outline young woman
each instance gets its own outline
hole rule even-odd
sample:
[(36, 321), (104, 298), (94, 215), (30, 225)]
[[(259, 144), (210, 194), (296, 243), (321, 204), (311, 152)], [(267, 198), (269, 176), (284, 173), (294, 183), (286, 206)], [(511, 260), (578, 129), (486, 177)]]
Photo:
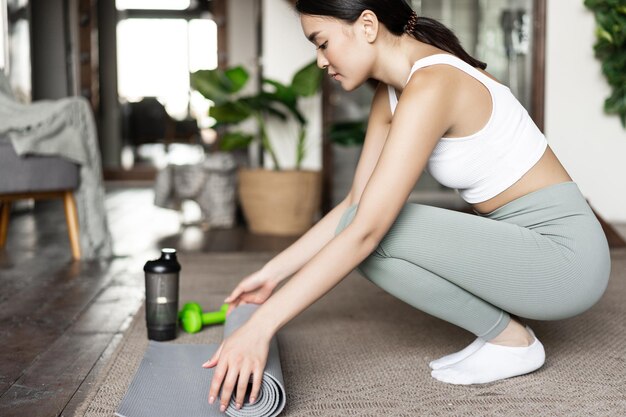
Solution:
[[(577, 315), (595, 304), (606, 289), (610, 270), (610, 260), (606, 238), (590, 207), (529, 116), (509, 90), (484, 70), (487, 65), (467, 55), (452, 32), (431, 18), (419, 17), (404, 0), (299, 0), (297, 5), (304, 34), (317, 47), (317, 62), (348, 92), (372, 78), (380, 82), (373, 99), (364, 146), (349, 195), (300, 239), (238, 285), (226, 300), (233, 307), (243, 303), (262, 303), (250, 321), (225, 341), (204, 367), (216, 367), (209, 394), (212, 403), (222, 387), (221, 405), (227, 405), (232, 392), (241, 406), (249, 377), (253, 379), (251, 402), (257, 397), (271, 337), (287, 322), (331, 289), (354, 268), (387, 292), (425, 312), (459, 326), (478, 336), (467, 348), (430, 363), (434, 379), (455, 384), (485, 383), (531, 372), (543, 366), (545, 356), (542, 344), (520, 319), (557, 320)], [(474, 207), (475, 215), (405, 202), (425, 168), (443, 185), (457, 189), (462, 197)], [(293, 274), (290, 280), (270, 297), (279, 282)]]

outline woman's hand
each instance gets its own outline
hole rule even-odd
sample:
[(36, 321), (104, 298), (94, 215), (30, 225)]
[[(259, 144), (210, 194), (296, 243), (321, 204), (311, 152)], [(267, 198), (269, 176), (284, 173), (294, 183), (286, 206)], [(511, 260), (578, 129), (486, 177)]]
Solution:
[(269, 350), (269, 344), (272, 336), (257, 326), (250, 326), (244, 324), (223, 341), (211, 359), (201, 366), (208, 368), (216, 366), (209, 392), (209, 403), (213, 404), (218, 395), (222, 386), (220, 401), (220, 411), (225, 411), (229, 404), (235, 385), (237, 386), (236, 397), (236, 408), (241, 409), (251, 375), (253, 382), (249, 400), (251, 404), (257, 400)]
[(232, 292), (224, 301), (225, 303), (229, 303), (229, 307), (227, 311), (227, 315), (231, 313), (229, 312), (240, 304), (249, 304), (247, 303), (262, 304), (267, 300), (274, 290), (278, 283), (269, 275), (262, 270), (258, 270), (245, 278), (240, 282)]

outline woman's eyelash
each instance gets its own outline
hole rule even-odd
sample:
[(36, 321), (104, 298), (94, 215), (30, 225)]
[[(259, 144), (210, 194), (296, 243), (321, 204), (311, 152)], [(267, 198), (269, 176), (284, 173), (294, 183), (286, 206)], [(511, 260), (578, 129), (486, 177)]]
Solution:
[(327, 40), (326, 42), (325, 42), (318, 47), (318, 49), (326, 49), (328, 42)]

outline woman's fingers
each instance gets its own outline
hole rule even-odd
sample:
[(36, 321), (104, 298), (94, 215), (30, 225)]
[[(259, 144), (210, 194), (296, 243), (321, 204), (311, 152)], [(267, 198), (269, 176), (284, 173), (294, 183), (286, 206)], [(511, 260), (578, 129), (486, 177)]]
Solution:
[(249, 402), (254, 403), (258, 397), (261, 385), (263, 374), (263, 367), (257, 366), (253, 372), (253, 382)]
[(226, 312), (226, 316), (228, 317), (232, 310), (237, 307), (239, 303), (233, 303), (235, 302), (231, 303), (230, 303), (228, 308)]
[(223, 383), (222, 390), (220, 396), (220, 411), (225, 411), (229, 404), (231, 396), (233, 392), (237, 379), (239, 371), (238, 367), (234, 366), (230, 367), (229, 365), (228, 371)]
[(231, 294), (223, 302), (229, 302), (238, 298), (242, 294), (253, 290), (257, 288), (259, 284), (256, 279), (246, 278), (238, 284)]
[(237, 301), (229, 304), (229, 306), (226, 312), (226, 316), (228, 317), (232, 310), (241, 305), (249, 304), (241, 299)]
[(211, 383), (209, 391), (209, 404), (213, 404), (216, 398), (218, 397), (219, 391), (225, 376), (228, 369), (226, 364), (222, 360), (215, 369)]
[(202, 367), (207, 368), (214, 366), (219, 358), (224, 342), (222, 342), (215, 353), (214, 354), (209, 360), (202, 365)]
[(256, 402), (259, 396), (265, 363), (267, 359), (268, 349), (266, 335), (258, 329), (243, 326), (223, 341), (211, 359), (202, 366), (205, 367), (215, 367), (209, 390), (209, 404), (213, 404), (219, 398), (220, 411), (225, 411), (233, 397), (237, 409), (243, 407), (247, 389), (251, 379), (253, 383), (250, 393), (250, 403)]
[(247, 288), (246, 281), (244, 280), (237, 285), (233, 291), (224, 301), (225, 302), (229, 302), (235, 300), (248, 290)]
[(241, 285), (238, 285), (229, 296), (224, 299), (224, 302), (227, 303), (231, 302), (231, 301), (236, 299), (243, 291)]
[(244, 366), (240, 372), (237, 384), (236, 397), (236, 408), (239, 409), (243, 406), (248, 383), (250, 379), (250, 370), (248, 366)]

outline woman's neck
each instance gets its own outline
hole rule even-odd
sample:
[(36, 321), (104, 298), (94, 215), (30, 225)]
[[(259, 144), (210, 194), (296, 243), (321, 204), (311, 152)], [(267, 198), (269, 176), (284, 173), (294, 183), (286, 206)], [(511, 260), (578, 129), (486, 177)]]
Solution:
[(430, 55), (443, 52), (439, 49), (431, 45), (421, 42), (406, 34), (394, 42), (390, 42), (385, 45), (381, 43), (373, 68), (371, 77), (393, 87), (398, 91), (402, 91), (409, 76), (412, 66), (417, 60)]

